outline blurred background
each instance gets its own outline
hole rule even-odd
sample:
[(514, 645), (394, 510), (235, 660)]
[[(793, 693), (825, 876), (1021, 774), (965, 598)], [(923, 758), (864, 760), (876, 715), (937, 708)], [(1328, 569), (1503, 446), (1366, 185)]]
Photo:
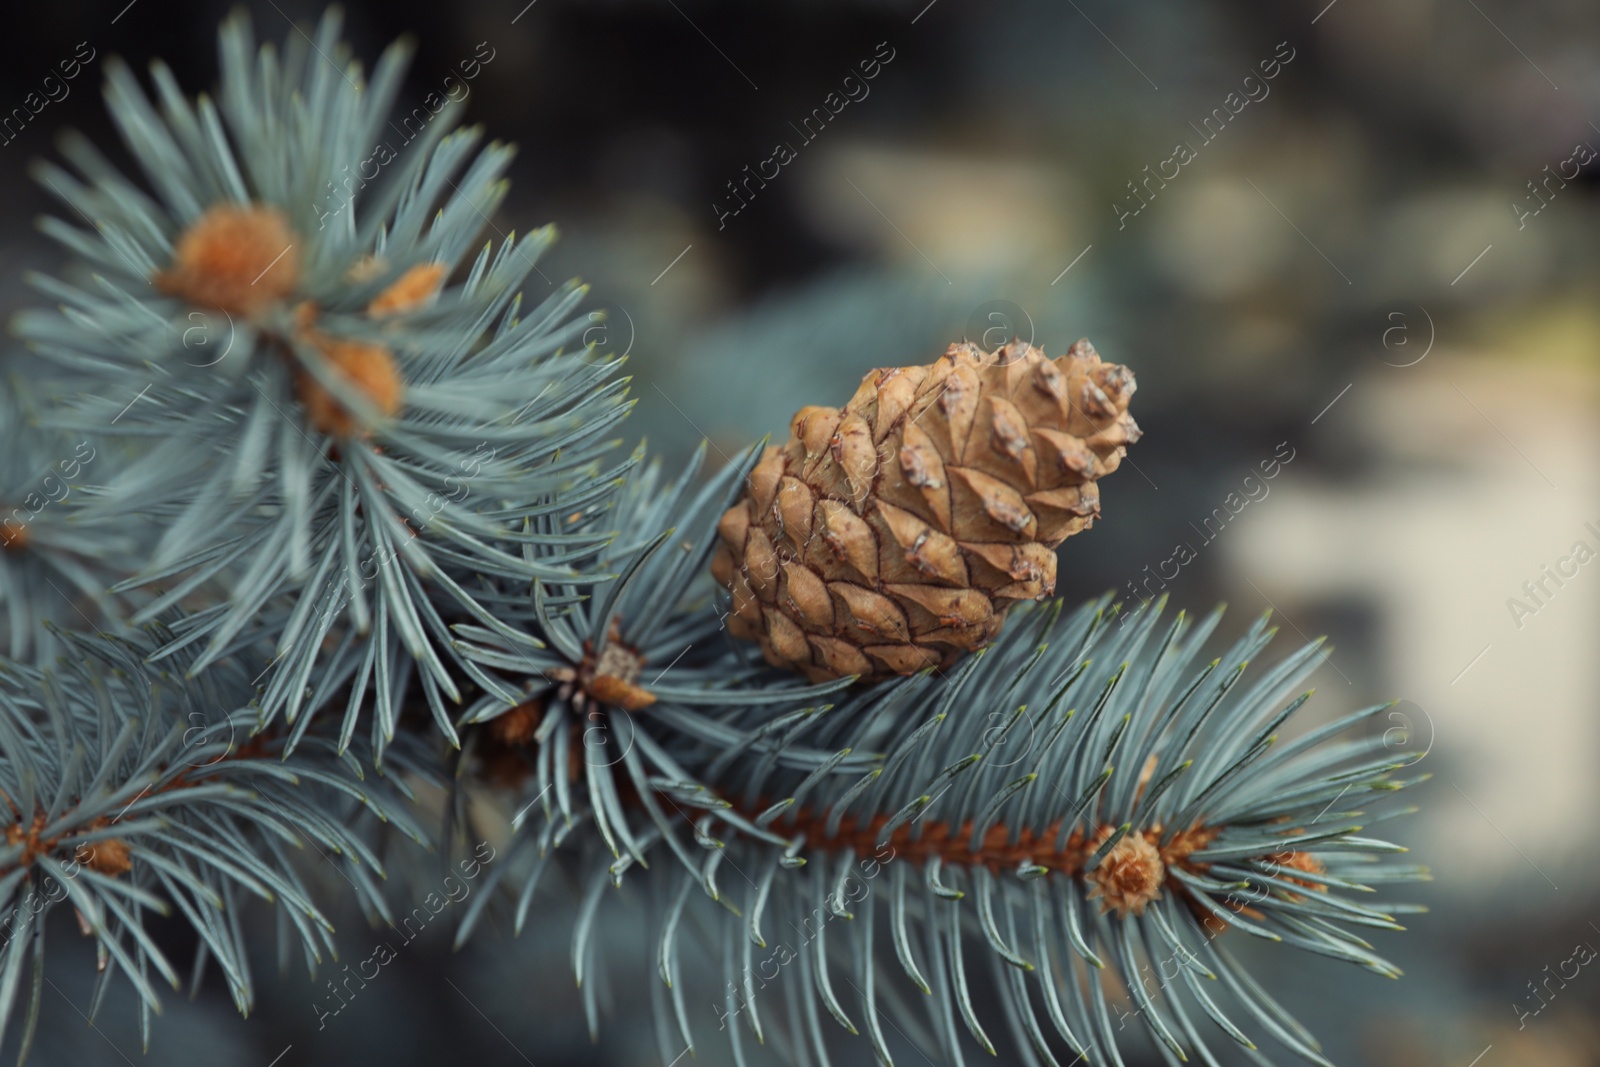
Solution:
[[(1428, 752), (1420, 814), (1392, 828), (1437, 877), (1414, 894), (1433, 910), (1375, 943), (1408, 973), (1399, 983), (1288, 951), (1253, 953), (1256, 968), (1342, 1064), (1459, 1066), (1600, 1064), (1600, 974), (1548, 982), (1579, 943), (1600, 944), (1595, 815), (1600, 809), (1600, 562), (1600, 242), (1600, 7), (1568, 0), (1531, 7), (1502, 0), (1295, 0), (1289, 3), (1072, 0), (846, 0), (753, 4), (695, 0), (394, 0), (347, 7), (346, 35), (369, 62), (396, 35), (413, 34), (418, 50), (402, 100), (414, 107), (472, 58), (481, 64), (459, 108), (521, 149), (500, 232), (556, 221), (564, 236), (542, 274), (593, 283), (594, 342), (629, 357), (639, 406), (626, 431), (675, 465), (704, 437), (723, 455), (786, 424), (803, 403), (842, 404), (868, 368), (929, 362), (962, 337), (990, 346), (1017, 335), (1056, 355), (1080, 335), (1139, 375), (1134, 410), (1146, 436), (1102, 489), (1104, 520), (1063, 547), (1059, 594), (1162, 589), (1190, 611), (1229, 601), (1234, 631), (1271, 607), (1285, 644), (1331, 635), (1307, 723), (1391, 697), (1404, 699), (1384, 726)], [(419, 940), (321, 1030), (314, 1004), (327, 995), (299, 970), (263, 977), (261, 1011), (242, 1022), (216, 988), (172, 1001), (142, 1057), (126, 990), (114, 994), (96, 1030), (82, 1025), (91, 990), (64, 966), (47, 997), (35, 1062), (260, 1065), (378, 1063), (658, 1064), (630, 987), (616, 989), (621, 1020), (590, 1044), (567, 963), (568, 916), (555, 901), (531, 932), (451, 954), (446, 937)], [(69, 126), (111, 144), (98, 93), (107, 57), (164, 58), (191, 92), (215, 84), (214, 30), (230, 4), (113, 0), (19, 6), (0, 35), (0, 107), (18, 106), (62, 60), (94, 54), (70, 87), (0, 145), (0, 304), (7, 315), (30, 300), (22, 272), (60, 260), (31, 224), (50, 204), (26, 173)], [(279, 40), (321, 13), (313, 2), (249, 3), (260, 39)], [(378, 936), (349, 914), (340, 927), (349, 960), (365, 959)], [(640, 964), (650, 946), (620, 918), (612, 939), (618, 960)], [(721, 1065), (726, 1051), (709, 1040), (694, 1062)], [(838, 1063), (871, 1062), (860, 1043), (842, 1046)]]

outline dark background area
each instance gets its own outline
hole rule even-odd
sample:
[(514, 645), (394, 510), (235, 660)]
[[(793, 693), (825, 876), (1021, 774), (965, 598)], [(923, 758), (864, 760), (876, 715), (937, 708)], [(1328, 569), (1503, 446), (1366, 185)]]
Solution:
[[(932, 361), (949, 341), (1029, 338), (1055, 356), (1082, 334), (1140, 376), (1134, 412), (1147, 434), (1102, 491), (1105, 520), (1063, 547), (1059, 593), (1076, 598), (1140, 582), (1186, 540), (1198, 557), (1165, 585), (1178, 606), (1236, 605), (1229, 629), (1270, 606), (1288, 642), (1331, 634), (1314, 719), (1400, 696), (1405, 729), (1428, 741), (1433, 783), (1416, 793), (1423, 812), (1394, 831), (1439, 878), (1416, 892), (1434, 911), (1377, 943), (1409, 972), (1399, 983), (1287, 950), (1253, 953), (1263, 976), (1344, 1064), (1402, 1065), (1595, 1064), (1600, 979), (1585, 971), (1535, 1014), (1530, 986), (1600, 931), (1592, 815), (1600, 806), (1594, 648), (1600, 643), (1600, 578), (1586, 572), (1520, 623), (1507, 602), (1600, 518), (1598, 162), (1533, 192), (1582, 142), (1600, 149), (1600, 11), (1594, 4), (1437, 0), (1113, 4), (1104, 0), (710, 3), (687, 0), (346, 4), (346, 37), (369, 66), (389, 40), (409, 33), (417, 47), (401, 106), (415, 107), (484, 42), (493, 52), (463, 103), (467, 119), (520, 146), (500, 232), (556, 222), (564, 235), (541, 272), (591, 281), (601, 347), (628, 352), (640, 408), (625, 429), (674, 465), (705, 435), (723, 453), (785, 426), (801, 404), (842, 404), (868, 368)], [(357, 1062), (657, 1065), (643, 1007), (644, 929), (616, 924), (613, 1022), (591, 1047), (567, 965), (571, 906), (551, 891), (520, 940), (496, 929), (457, 955), (442, 935), (419, 940), (321, 1031), (303, 967), (275, 978), (263, 929), (261, 1010), (242, 1022), (216, 987), (173, 997), (142, 1058), (126, 990), (113, 994), (96, 1031), (83, 1026), (90, 955), (64, 920), (34, 1063), (299, 1065)], [(0, 152), (0, 313), (32, 301), (22, 275), (61, 261), (31, 223), (55, 206), (27, 172), (69, 126), (113, 146), (98, 90), (109, 57), (165, 60), (190, 92), (216, 82), (215, 30), (231, 3), (17, 4), (0, 33), (0, 107), (13, 108), (84, 41), (97, 57)], [(882, 41), (894, 58), (809, 144), (792, 132)], [(1193, 531), (1282, 444), (1294, 460), (1210, 542)], [(1195, 129), (1283, 45), (1294, 55), (1209, 142)], [(728, 186), (787, 140), (798, 156), (719, 228)], [(281, 40), (321, 14), (317, 3), (249, 3), (259, 40)], [(1130, 190), (1182, 140), (1198, 152), (1133, 215)], [(351, 913), (339, 924), (347, 961), (365, 958), (380, 936)], [(725, 1062), (709, 1010), (699, 1065)], [(871, 1062), (861, 1042), (840, 1045), (838, 1064)]]

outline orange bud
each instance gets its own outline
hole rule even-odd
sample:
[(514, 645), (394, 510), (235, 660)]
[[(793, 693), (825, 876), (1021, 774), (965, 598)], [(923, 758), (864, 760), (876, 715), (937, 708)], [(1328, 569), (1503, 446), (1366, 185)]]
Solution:
[(253, 204), (217, 204), (208, 209), (181, 233), (175, 247), (172, 265), (151, 279), (160, 291), (195, 304), (251, 316), (288, 297), (298, 284), (299, 258), (294, 246), (298, 240), (277, 208)]

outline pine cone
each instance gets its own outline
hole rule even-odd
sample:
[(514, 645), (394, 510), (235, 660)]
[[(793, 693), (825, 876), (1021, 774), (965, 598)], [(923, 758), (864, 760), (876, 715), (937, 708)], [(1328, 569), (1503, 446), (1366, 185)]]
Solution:
[(932, 365), (872, 370), (843, 410), (810, 405), (793, 416), (789, 443), (769, 448), (748, 479), (745, 496), (722, 516), (713, 573), (732, 593), (729, 631), (760, 642), (767, 661), (803, 672), (814, 681), (856, 674), (871, 678), (947, 665), (962, 653), (981, 647), (997, 634), (1010, 601), (1048, 597), (1055, 587), (1055, 547), (1099, 516), (1097, 479), (1113, 470), (1140, 431), (1126, 409), (1136, 383), (1128, 368), (1104, 362), (1085, 339), (1054, 361), (1029, 344), (1015, 340), (990, 354), (969, 343), (954, 344)]

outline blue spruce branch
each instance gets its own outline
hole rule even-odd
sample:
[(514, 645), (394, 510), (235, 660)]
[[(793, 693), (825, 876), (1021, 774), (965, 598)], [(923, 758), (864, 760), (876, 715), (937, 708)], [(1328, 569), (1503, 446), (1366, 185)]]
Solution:
[[(51, 371), (0, 398), (0, 431), (22, 442), (0, 462), (0, 499), (24, 507), (0, 518), (0, 602), (10, 657), (0, 668), (0, 1035), (20, 1021), (27, 1056), (43, 987), (46, 915), (67, 904), (104, 963), (94, 1009), (116, 976), (136, 988), (146, 1040), (159, 982), (180, 982), (148, 923), (177, 915), (196, 935), (195, 981), (214, 962), (241, 1012), (254, 1003), (243, 916), (255, 896), (278, 910), (280, 960), (298, 949), (312, 971), (334, 945), (324, 895), (349, 890), (372, 923), (392, 922), (384, 880), (420, 871), (426, 848), (389, 849), (393, 834), (448, 856), (478, 816), (504, 815), (504, 853), (455, 928), (460, 946), (500, 907), (520, 932), (552, 864), (581, 885), (570, 958), (595, 1033), (605, 909), (623, 894), (643, 894), (657, 922), (647, 982), (664, 1063), (716, 1025), (738, 1061), (826, 1062), (841, 1030), (890, 1063), (892, 1030), (948, 1064), (1003, 1047), (1027, 1064), (1117, 1063), (1146, 1045), (1167, 1063), (1218, 1063), (1227, 1044), (1262, 1064), (1273, 1046), (1320, 1065), (1321, 1048), (1232, 954), (1230, 942), (1260, 938), (1398, 975), (1362, 932), (1395, 929), (1413, 905), (1381, 901), (1375, 887), (1427, 877), (1367, 829), (1405, 810), (1388, 803), (1417, 757), (1350, 734), (1386, 706), (1361, 710), (1285, 743), (1278, 732), (1304, 704), (1318, 644), (1248, 675), (1273, 634), (1263, 616), (1213, 661), (1201, 658), (1221, 615), (1163, 623), (1160, 603), (1122, 624), (1109, 598), (1071, 609), (1055, 600), (1018, 610), (995, 643), (949, 666), (866, 685), (852, 675), (810, 684), (728, 637), (729, 600), (709, 573), (720, 521), (747, 494), (760, 444), (703, 478), (704, 449), (673, 479), (612, 439), (632, 406), (618, 363), (582, 346), (581, 285), (524, 298), (553, 230), (478, 244), (505, 194), (510, 151), (441, 114), (333, 212), (327, 192), (383, 138), (408, 53), (393, 45), (367, 77), (342, 44), (334, 12), (310, 36), (258, 48), (243, 17), (222, 27), (220, 92), (190, 99), (158, 63), (148, 93), (125, 66), (110, 69), (107, 105), (141, 176), (125, 177), (79, 135), (36, 174), (73, 212), (44, 226), (75, 258), (65, 277), (33, 279), (56, 306), (22, 314), (17, 329)], [(708, 930), (711, 974), (690, 972), (684, 939)], [(1116, 367), (1112, 386), (1124, 412), (1132, 377)]]

